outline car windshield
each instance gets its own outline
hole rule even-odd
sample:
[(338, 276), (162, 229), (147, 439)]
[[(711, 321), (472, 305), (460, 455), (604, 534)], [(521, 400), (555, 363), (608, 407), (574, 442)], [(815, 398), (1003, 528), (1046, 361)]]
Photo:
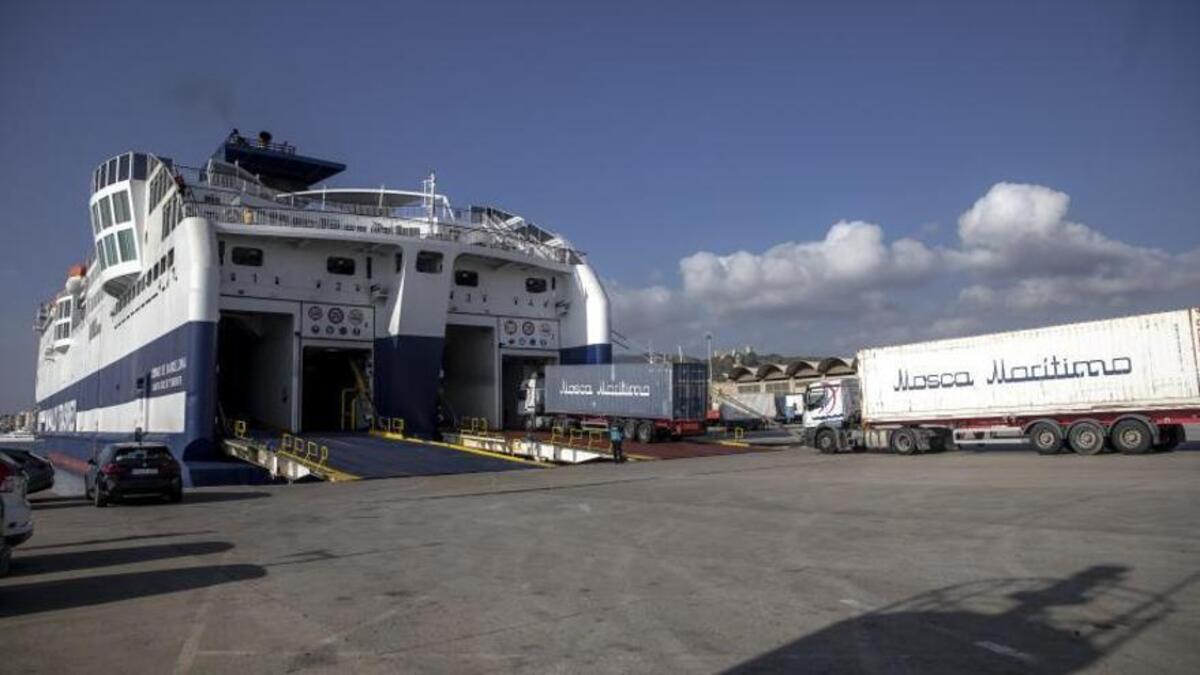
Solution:
[(165, 447), (161, 446), (148, 446), (146, 447), (140, 447), (120, 448), (116, 450), (114, 457), (115, 461), (119, 463), (138, 462), (138, 461), (151, 460), (162, 461), (171, 459), (170, 451)]

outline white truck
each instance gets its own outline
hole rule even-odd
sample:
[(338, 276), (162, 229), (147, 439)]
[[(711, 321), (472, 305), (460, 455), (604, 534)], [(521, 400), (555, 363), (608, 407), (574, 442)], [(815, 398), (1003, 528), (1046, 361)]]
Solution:
[(906, 455), (949, 448), (954, 445), (1027, 443), (1041, 454), (1056, 454), (1067, 448), (1078, 454), (1096, 455), (1110, 448), (1130, 455), (1168, 449), (1185, 440), (1183, 425), (1200, 423), (1200, 308), (859, 351), (856, 375), (811, 382), (804, 391), (801, 440), (825, 453), (864, 449), (883, 449)]

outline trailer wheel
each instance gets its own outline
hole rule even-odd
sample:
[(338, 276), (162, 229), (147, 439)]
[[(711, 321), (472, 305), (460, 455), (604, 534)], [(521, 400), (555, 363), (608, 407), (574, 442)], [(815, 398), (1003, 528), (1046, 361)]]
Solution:
[(1184, 429), (1180, 426), (1174, 425), (1160, 426), (1160, 441), (1153, 446), (1153, 449), (1157, 451), (1168, 451), (1172, 450), (1180, 444), (1184, 439)]
[(1152, 436), (1149, 427), (1142, 421), (1135, 419), (1124, 419), (1114, 425), (1111, 431), (1111, 438), (1113, 446), (1124, 454), (1145, 454), (1150, 450), (1152, 443)]
[(636, 438), (641, 443), (648, 444), (653, 442), (655, 433), (654, 425), (648, 421), (643, 421), (638, 424)]
[(624, 437), (630, 439), (634, 439), (637, 437), (638, 425), (638, 421), (635, 419), (627, 419), (623, 421), (623, 427)]
[(911, 429), (903, 428), (892, 431), (889, 442), (889, 447), (893, 453), (903, 455), (910, 455), (915, 454), (918, 450), (918, 446), (915, 434)]
[(823, 454), (833, 454), (837, 452), (837, 444), (834, 432), (830, 429), (822, 429), (817, 434), (815, 440), (815, 446), (818, 451)]
[(1074, 452), (1081, 455), (1096, 455), (1104, 451), (1105, 434), (1104, 429), (1098, 423), (1089, 421), (1077, 422), (1068, 432), (1068, 443)]
[(1056, 455), (1061, 452), (1063, 444), (1063, 434), (1060, 426), (1049, 422), (1037, 422), (1029, 428), (1026, 435), (1029, 442), (1040, 455)]

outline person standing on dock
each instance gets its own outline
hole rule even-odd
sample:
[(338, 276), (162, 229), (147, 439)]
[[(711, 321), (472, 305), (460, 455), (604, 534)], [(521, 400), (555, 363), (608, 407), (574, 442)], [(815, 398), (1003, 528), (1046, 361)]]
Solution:
[(614, 423), (610, 427), (609, 433), (613, 459), (614, 463), (624, 463), (625, 459), (622, 446), (624, 437), (622, 425)]

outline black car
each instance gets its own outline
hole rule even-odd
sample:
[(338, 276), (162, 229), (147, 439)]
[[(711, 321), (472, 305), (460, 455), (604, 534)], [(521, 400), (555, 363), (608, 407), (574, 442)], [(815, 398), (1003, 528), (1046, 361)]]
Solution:
[(130, 496), (160, 496), (172, 502), (179, 502), (182, 498), (182, 478), (180, 465), (166, 445), (144, 442), (106, 444), (88, 463), (88, 469), (85, 475), (85, 494), (98, 507), (106, 506), (109, 501)]
[(0, 453), (6, 455), (20, 466), (27, 479), (27, 493), (31, 494), (52, 488), (55, 480), (55, 469), (50, 460), (29, 450), (16, 448), (2, 447)]

